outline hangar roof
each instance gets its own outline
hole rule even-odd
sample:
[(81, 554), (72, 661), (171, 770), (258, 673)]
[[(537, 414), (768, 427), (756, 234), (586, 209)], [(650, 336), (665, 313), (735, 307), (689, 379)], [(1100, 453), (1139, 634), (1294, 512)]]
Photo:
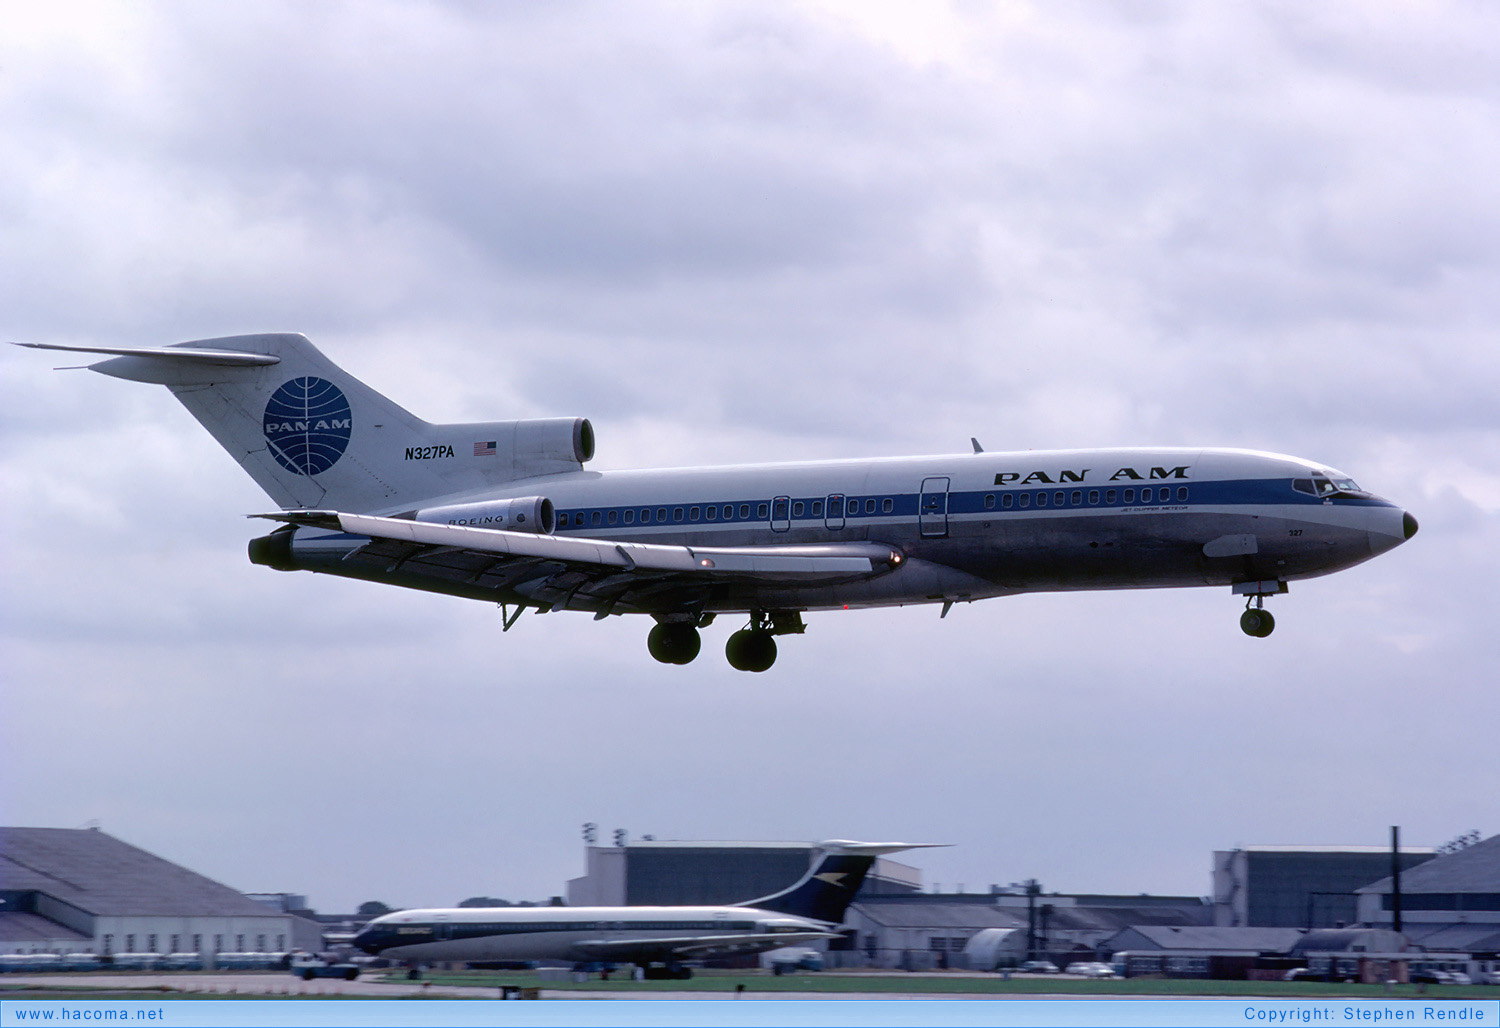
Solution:
[[(870, 921), (892, 928), (1010, 928), (1027, 926), (1027, 912), (1025, 906), (995, 903), (994, 898), (980, 895), (947, 895), (861, 896), (854, 904)], [(1117, 905), (1115, 897), (1101, 897), (1101, 904), (1056, 904), (1046, 918), (1047, 931), (1116, 931), (1131, 926), (1144, 925), (1188, 927), (1202, 925), (1208, 910), (1174, 905), (1153, 905), (1148, 898), (1141, 898), (1139, 906)]]
[(1024, 911), (1018, 916), (1014, 911), (1001, 909), (992, 905), (944, 902), (940, 901), (887, 903), (856, 900), (854, 904), (870, 921), (888, 928), (933, 928), (972, 929), (1025, 927), (1026, 919)]
[(0, 942), (12, 944), (48, 944), (61, 940), (71, 940), (83, 947), (91, 941), (91, 937), (33, 913), (14, 911), (2, 911), (0, 915)]
[(0, 827), (0, 890), (37, 891), (55, 897), (96, 916), (179, 916), (261, 917), (280, 916), (235, 890), (94, 829)]
[[(1401, 873), (1402, 893), (1500, 893), (1500, 835), (1496, 835), (1456, 852), (1439, 856)], [(1392, 889), (1390, 876), (1358, 889), (1358, 893), (1388, 893)]]
[[(1190, 926), (1186, 927), (1134, 925), (1127, 930), (1151, 945), (1164, 950), (1239, 951), (1273, 952), (1282, 953), (1288, 952), (1304, 934), (1303, 929), (1206, 926)], [(1110, 940), (1119, 948), (1125, 948), (1126, 940)]]

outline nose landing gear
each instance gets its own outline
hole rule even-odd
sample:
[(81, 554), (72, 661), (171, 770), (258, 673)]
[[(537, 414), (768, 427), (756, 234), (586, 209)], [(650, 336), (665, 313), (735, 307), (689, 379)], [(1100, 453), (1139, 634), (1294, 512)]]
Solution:
[(1247, 609), (1240, 616), (1240, 626), (1245, 633), (1253, 637), (1263, 638), (1270, 635), (1274, 629), (1275, 622), (1272, 613), (1260, 607), (1251, 607), (1247, 605)]
[(1267, 595), (1273, 595), (1288, 592), (1287, 584), (1281, 581), (1242, 582), (1232, 587), (1235, 594), (1246, 595), (1246, 608), (1240, 618), (1240, 626), (1243, 632), (1252, 637), (1263, 638), (1269, 636), (1274, 630), (1275, 620), (1270, 611), (1264, 609), (1264, 600)]

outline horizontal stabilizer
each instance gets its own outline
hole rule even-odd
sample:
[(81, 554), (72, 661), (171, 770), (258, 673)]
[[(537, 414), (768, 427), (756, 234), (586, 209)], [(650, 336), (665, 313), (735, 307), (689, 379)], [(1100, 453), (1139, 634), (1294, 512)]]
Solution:
[(867, 843), (844, 840), (827, 840), (818, 844), (818, 848), (828, 853), (844, 853), (848, 854), (877, 856), (919, 848), (944, 848), (954, 844), (930, 843), (903, 843), (899, 842), (877, 843)]
[(275, 355), (237, 351), (201, 348), (159, 347), (148, 348), (118, 347), (97, 347), (57, 344), (31, 343), (14, 343), (13, 345), (39, 349), (69, 352), (97, 354), (120, 357), (164, 358), (175, 362), (205, 364), (219, 366), (266, 366), (280, 363), (281, 358)]

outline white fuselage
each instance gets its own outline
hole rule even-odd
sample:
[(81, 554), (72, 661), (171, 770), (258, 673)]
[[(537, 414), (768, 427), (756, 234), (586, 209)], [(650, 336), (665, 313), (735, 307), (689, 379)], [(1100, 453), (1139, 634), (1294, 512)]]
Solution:
[(515, 907), (412, 910), (381, 916), (356, 935), (354, 945), (387, 958), (405, 961), (577, 961), (614, 959), (624, 962), (660, 947), (665, 953), (671, 940), (695, 939), (704, 947), (721, 938), (724, 951), (750, 952), (775, 948), (810, 936), (826, 936), (826, 926), (813, 920), (754, 908), (717, 906), (674, 907)]
[[(524, 479), (498, 490), (434, 497), (430, 506), (477, 503), (508, 497), (545, 497), (556, 508), (558, 536), (701, 546), (746, 547), (876, 542), (898, 549), (904, 559), (881, 574), (809, 581), (722, 583), (706, 593), (700, 611), (803, 610), (962, 601), (1032, 591), (1169, 587), (1288, 580), (1324, 575), (1366, 560), (1408, 539), (1416, 524), (1402, 508), (1354, 487), (1319, 491), (1297, 483), (1347, 481), (1339, 472), (1298, 458), (1244, 450), (1188, 448), (1037, 451), (639, 471), (581, 471)], [(367, 569), (345, 558), (362, 539), (303, 527), (291, 548), (302, 567), (484, 598), (528, 602), (552, 609), (595, 609), (547, 583), (407, 580), (387, 562)], [(657, 612), (639, 600), (614, 612)]]

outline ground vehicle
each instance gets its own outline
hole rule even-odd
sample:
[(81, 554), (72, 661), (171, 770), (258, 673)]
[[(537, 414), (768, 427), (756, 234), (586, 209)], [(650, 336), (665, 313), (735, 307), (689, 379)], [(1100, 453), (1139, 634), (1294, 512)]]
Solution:
[(356, 980), (360, 969), (353, 963), (337, 961), (324, 956), (301, 952), (291, 954), (288, 968), (293, 975), (309, 981), (319, 977), (338, 978), (350, 981)]
[(1071, 975), (1077, 975), (1092, 978), (1100, 978), (1115, 977), (1115, 970), (1110, 964), (1099, 962), (1085, 961), (1071, 963), (1066, 966), (1063, 973)]
[(1030, 973), (1053, 974), (1059, 973), (1059, 969), (1053, 962), (1045, 960), (1033, 960), (1024, 962), (1017, 970), (1022, 973)]

